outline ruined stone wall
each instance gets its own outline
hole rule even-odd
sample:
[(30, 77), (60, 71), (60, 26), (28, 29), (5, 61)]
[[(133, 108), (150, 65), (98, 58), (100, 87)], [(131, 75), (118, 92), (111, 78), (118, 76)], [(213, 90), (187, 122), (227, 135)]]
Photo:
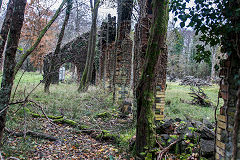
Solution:
[(106, 59), (105, 58), (106, 63), (104, 64), (106, 64), (105, 68), (105, 72), (106, 80), (105, 78), (106, 88), (109, 88), (107, 89), (112, 90), (113, 83), (113, 79), (114, 65), (114, 59), (115, 47), (115, 43), (111, 43), (113, 44), (109, 44), (107, 48)]
[(133, 82), (134, 90), (136, 90), (136, 88), (141, 77), (142, 69), (143, 71), (144, 59), (147, 50), (147, 46), (149, 35), (151, 33), (149, 33), (151, 25), (151, 16), (150, 14), (148, 19), (148, 17), (141, 18), (140, 23), (136, 24), (135, 31), (135, 37), (134, 42), (135, 40), (134, 55), (134, 78)]
[(133, 43), (130, 37), (131, 25), (131, 20), (133, 5), (133, 1), (131, 0), (118, 0), (118, 23), (117, 38), (116, 43), (115, 64), (114, 79), (115, 99), (120, 102), (124, 101), (127, 97), (129, 97), (131, 87), (130, 86), (131, 74), (132, 54), (132, 47)]
[(103, 22), (101, 27), (100, 42), (100, 53), (101, 51), (100, 60), (99, 73), (100, 79), (105, 88), (107, 88), (111, 89), (112, 87), (113, 72), (114, 70), (113, 65), (114, 59), (113, 57), (115, 46), (114, 44), (116, 35), (116, 17), (111, 17), (110, 13), (108, 16), (108, 20), (107, 22)]
[(231, 56), (227, 58), (222, 65), (222, 68), (220, 72), (221, 83), (220, 86), (220, 91), (219, 96), (224, 100), (224, 104), (220, 109), (220, 113), (217, 117), (216, 139), (216, 158), (217, 160), (226, 159), (232, 159), (233, 151), (233, 138), (234, 132), (237, 134), (237, 148), (238, 152), (237, 159), (240, 159), (240, 152), (239, 154), (240, 146), (240, 138), (239, 127), (237, 131), (234, 131), (234, 120), (234, 116), (236, 112), (237, 98), (238, 100), (237, 93), (237, 92), (239, 85), (238, 83), (240, 78), (240, 69), (239, 71), (240, 65), (240, 61), (236, 54), (231, 54)]
[(99, 39), (100, 44), (99, 48), (100, 52), (99, 67), (99, 77), (100, 81), (104, 81), (105, 79), (104, 75), (105, 71), (104, 72), (105, 60), (106, 56), (107, 42), (107, 24), (106, 22), (102, 22), (100, 34)]
[(52, 52), (48, 54), (44, 57), (44, 68), (43, 66), (44, 76), (43, 74), (44, 80), (50, 73), (49, 74), (50, 67), (49, 69), (51, 60), (52, 62), (53, 60), (56, 65), (56, 69), (57, 67), (58, 69), (65, 63), (73, 63), (77, 68), (78, 73), (78, 77), (80, 77), (81, 73), (83, 72), (86, 60), (87, 54), (87, 50), (89, 33), (85, 33), (80, 36), (76, 38), (70, 42), (66, 44), (61, 48), (60, 53), (59, 53), (56, 58)]
[(132, 49), (133, 43), (130, 37), (130, 35), (131, 21), (127, 20), (121, 23), (119, 27), (119, 35), (117, 44), (116, 55), (116, 62), (115, 79), (115, 83), (116, 93), (115, 95), (116, 99), (120, 101), (125, 99), (125, 98), (129, 97), (130, 91), (131, 72), (132, 56)]

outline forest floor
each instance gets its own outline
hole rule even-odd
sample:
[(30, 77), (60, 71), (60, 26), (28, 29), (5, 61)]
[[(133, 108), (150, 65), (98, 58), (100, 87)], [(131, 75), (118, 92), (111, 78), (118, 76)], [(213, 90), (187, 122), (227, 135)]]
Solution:
[[(112, 102), (112, 94), (98, 87), (91, 86), (88, 91), (84, 93), (78, 93), (77, 90), (78, 85), (75, 83), (70, 83), (67, 79), (66, 83), (61, 83), (58, 85), (52, 85), (50, 89), (50, 94), (44, 93), (42, 84), (33, 91), (28, 97), (40, 106), (32, 104), (25, 104), (11, 105), (8, 112), (7, 121), (7, 128), (16, 132), (31, 130), (31, 131), (44, 133), (58, 138), (57, 142), (35, 138), (29, 136), (21, 137), (10, 136), (6, 133), (2, 155), (5, 157), (16, 157), (20, 159), (109, 159), (131, 159), (132, 155), (129, 149), (129, 143), (135, 134), (135, 123), (133, 118), (136, 110), (133, 107), (133, 114), (124, 115), (119, 111), (119, 107)], [(190, 90), (190, 86), (181, 86), (177, 83), (168, 83), (166, 98), (166, 107), (165, 114), (167, 119), (174, 118), (179, 118), (184, 119), (186, 115), (190, 116), (195, 120), (201, 121), (205, 119), (212, 122), (214, 121), (214, 107), (203, 107), (182, 103), (182, 100), (189, 100), (192, 98), (187, 94)], [(34, 118), (30, 115), (26, 113), (26, 108), (32, 112), (38, 113), (43, 115), (42, 108), (47, 115), (59, 116), (63, 116), (68, 119), (74, 120), (78, 125), (85, 125), (89, 127), (88, 129), (97, 133), (106, 132), (117, 136), (117, 142), (101, 140), (101, 137), (97, 140), (90, 135), (81, 132), (80, 128), (75, 128), (65, 124), (53, 124), (45, 118)], [(20, 82), (13, 101), (23, 100), (35, 87), (43, 77), (38, 73), (25, 73)], [(218, 92), (218, 85), (208, 87), (202, 87), (212, 102), (216, 105)], [(19, 73), (15, 81), (15, 88), (22, 73)]]

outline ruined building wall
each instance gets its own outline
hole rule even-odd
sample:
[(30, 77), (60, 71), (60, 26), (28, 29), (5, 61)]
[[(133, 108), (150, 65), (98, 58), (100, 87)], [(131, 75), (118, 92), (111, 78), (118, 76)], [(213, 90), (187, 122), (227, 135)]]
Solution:
[(238, 123), (238, 129), (234, 131), (234, 127), (235, 119), (234, 119), (236, 111), (238, 97), (237, 96), (237, 92), (239, 87), (240, 75), (240, 60), (237, 55), (238, 54), (231, 54), (224, 62), (222, 65), (222, 68), (220, 72), (221, 83), (220, 86), (220, 91), (219, 96), (224, 100), (224, 104), (220, 109), (220, 113), (217, 117), (216, 140), (216, 158), (217, 160), (226, 159), (232, 159), (233, 153), (234, 144), (233, 143), (233, 137), (235, 133), (237, 136), (237, 144), (236, 148), (238, 151), (237, 159), (240, 159), (240, 152), (239, 154), (240, 146), (240, 136), (239, 127), (240, 121), (239, 123), (240, 118), (239, 117), (237, 121)]
[(99, 41), (100, 43), (99, 48), (100, 52), (99, 67), (99, 77), (100, 81), (104, 81), (105, 80), (105, 76), (104, 78), (105, 74), (104, 69), (105, 63), (107, 43), (107, 24), (106, 22), (102, 22), (101, 29), (99, 37)]
[(82, 72), (83, 72), (86, 60), (87, 50), (89, 33), (85, 33), (71, 41), (63, 46), (60, 50), (60, 52), (56, 57), (52, 52), (44, 56), (44, 65), (43, 69), (44, 73), (43, 77), (44, 79), (48, 76), (50, 75), (50, 62), (53, 61), (55, 62), (56, 66), (57, 70), (58, 69), (65, 63), (70, 63), (74, 64), (77, 68), (77, 72), (79, 79), (80, 77)]
[(116, 17), (111, 17), (111, 15), (109, 13), (107, 22), (103, 22), (101, 27), (100, 40), (100, 52), (101, 52), (99, 65), (99, 73), (100, 79), (105, 88), (109, 88), (110, 89), (112, 88), (113, 72), (114, 70), (113, 65), (114, 59), (113, 57), (115, 46), (114, 44), (116, 35)]
[(133, 1), (131, 0), (118, 0), (118, 25), (116, 47), (115, 61), (114, 82), (113, 81), (115, 88), (115, 98), (118, 100), (123, 100), (129, 96), (130, 90), (131, 71), (132, 53), (132, 47), (133, 43), (130, 37), (131, 25), (131, 20), (133, 5)]

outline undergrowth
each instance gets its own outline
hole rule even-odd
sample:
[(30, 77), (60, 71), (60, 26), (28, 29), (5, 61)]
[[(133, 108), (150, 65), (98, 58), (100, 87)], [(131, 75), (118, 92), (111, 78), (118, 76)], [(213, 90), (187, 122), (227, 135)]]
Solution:
[[(35, 101), (42, 106), (47, 115), (51, 115), (58, 116), (62, 115), (67, 118), (73, 120), (82, 125), (86, 125), (91, 127), (91, 129), (102, 130), (107, 130), (115, 134), (119, 135), (119, 144), (120, 149), (126, 150), (128, 147), (130, 139), (135, 135), (135, 123), (127, 118), (119, 121), (120, 112), (118, 106), (114, 105), (112, 101), (112, 94), (101, 88), (94, 86), (90, 86), (88, 91), (84, 93), (77, 93), (78, 84), (74, 83), (69, 84), (65, 83), (61, 83), (58, 85), (51, 85), (50, 90), (51, 94), (44, 93), (44, 85), (40, 84), (34, 91), (29, 98)], [(190, 86), (180, 86), (176, 83), (168, 83), (166, 94), (166, 103), (165, 112), (166, 118), (178, 118), (185, 119), (186, 115), (196, 120), (201, 120), (206, 119), (212, 122), (214, 121), (214, 107), (205, 107), (195, 106), (184, 103), (181, 102), (181, 99), (186, 100), (192, 100), (188, 93), (190, 90)], [(26, 128), (33, 131), (40, 131), (44, 132), (44, 127), (40, 126), (42, 122), (32, 118), (31, 116), (26, 114), (22, 108), (25, 107), (33, 112), (42, 114), (40, 108), (29, 104), (24, 106), (20, 105), (14, 105), (10, 106), (7, 117), (7, 121), (6, 125), (9, 129), (17, 131), (22, 131)], [(26, 72), (19, 84), (14, 100), (20, 100), (30, 93), (35, 86), (42, 80), (42, 76), (38, 73), (34, 72)], [(40, 140), (27, 137), (19, 142), (14, 145), (4, 145), (3, 149), (4, 153), (11, 155), (23, 156), (27, 156), (27, 154), (37, 143), (44, 143), (44, 140)], [(215, 106), (217, 102), (218, 86), (214, 85), (214, 86), (202, 88), (214, 103)], [(15, 82), (13, 92), (14, 92), (17, 83), (22, 73), (18, 73)], [(110, 114), (110, 116), (103, 118), (97, 116), (105, 112)], [(14, 151), (18, 149), (18, 153)]]

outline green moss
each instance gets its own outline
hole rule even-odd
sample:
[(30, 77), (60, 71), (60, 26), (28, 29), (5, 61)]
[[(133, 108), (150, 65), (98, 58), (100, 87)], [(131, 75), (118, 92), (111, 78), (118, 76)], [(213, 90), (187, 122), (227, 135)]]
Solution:
[(140, 154), (141, 156), (145, 156), (147, 154), (145, 152), (141, 152)]
[(102, 130), (102, 133), (105, 134), (110, 133), (110, 131), (104, 130)]
[(72, 126), (76, 126), (77, 124), (78, 123), (74, 121), (69, 119), (64, 119), (63, 121), (64, 123)]
[(31, 113), (31, 116), (35, 118), (39, 118), (43, 116), (39, 116), (41, 115), (35, 113)]
[(180, 136), (177, 135), (170, 135), (171, 138), (176, 139)]
[[(41, 115), (31, 112), (30, 111), (31, 116), (35, 118), (45, 118), (45, 115)], [(59, 116), (47, 115), (48, 118), (53, 119), (59, 119), (63, 118), (63, 116)]]
[(102, 112), (104, 113), (100, 113), (95, 116), (98, 118), (105, 118), (103, 119), (107, 118), (111, 118), (113, 116), (108, 112)]
[(98, 134), (96, 137), (96, 139), (101, 139), (102, 138), (102, 134)]
[(52, 121), (55, 123), (62, 123), (64, 119), (65, 118), (62, 118), (58, 119)]
[(153, 156), (152, 158), (152, 153), (147, 153), (146, 158), (145, 156), (145, 160), (152, 160)]
[(59, 116), (47, 115), (48, 118), (53, 119), (59, 119), (63, 118), (63, 116)]
[(69, 119), (59, 118), (61, 119), (57, 119), (53, 120), (54, 123), (58, 123), (65, 124), (72, 126), (76, 126), (77, 124), (78, 123), (74, 121)]
[(96, 139), (105, 140), (110, 140), (116, 142), (114, 143), (119, 143), (120, 141), (120, 139), (117, 134), (110, 133), (110, 132), (106, 130), (102, 130), (102, 133), (98, 134), (96, 137)]
[(91, 128), (89, 126), (85, 125), (81, 125), (77, 127), (81, 130), (85, 130)]

